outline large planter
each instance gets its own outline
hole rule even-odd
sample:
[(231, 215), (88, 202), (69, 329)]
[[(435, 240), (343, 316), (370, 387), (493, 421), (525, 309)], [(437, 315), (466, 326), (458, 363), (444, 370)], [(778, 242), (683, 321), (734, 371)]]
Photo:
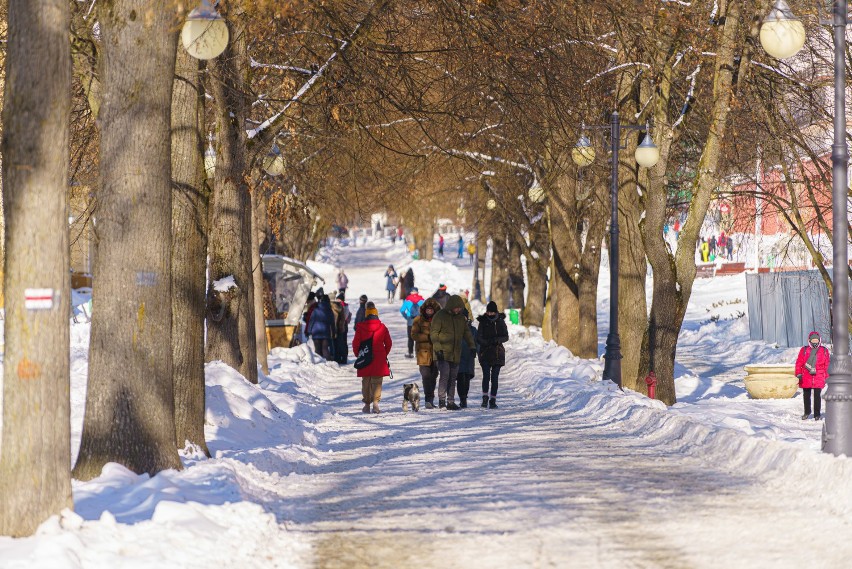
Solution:
[(790, 398), (794, 396), (798, 387), (798, 379), (794, 373), (796, 367), (792, 364), (755, 364), (744, 366), (747, 375), (744, 379), (745, 386), (750, 396), (756, 399), (771, 399)]

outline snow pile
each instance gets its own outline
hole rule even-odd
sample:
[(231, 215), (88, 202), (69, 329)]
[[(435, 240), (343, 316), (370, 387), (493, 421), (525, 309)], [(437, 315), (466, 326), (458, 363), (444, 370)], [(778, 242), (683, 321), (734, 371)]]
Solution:
[(462, 274), (457, 266), (447, 262), (434, 259), (432, 260), (419, 260), (411, 262), (408, 266), (414, 271), (415, 285), (423, 296), (429, 296), (437, 290), (439, 284), (446, 284), (449, 294), (457, 294), (464, 290), (470, 290), (471, 282), (467, 276)]
[(232, 289), (238, 288), (234, 278), (231, 274), (227, 276), (217, 280), (212, 283), (213, 289), (219, 292), (227, 292)]

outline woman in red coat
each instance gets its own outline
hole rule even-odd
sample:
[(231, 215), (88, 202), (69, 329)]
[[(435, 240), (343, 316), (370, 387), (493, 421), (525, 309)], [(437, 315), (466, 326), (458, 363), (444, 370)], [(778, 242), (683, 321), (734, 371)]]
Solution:
[(379, 320), (377, 308), (373, 302), (367, 302), (365, 312), (365, 319), (356, 325), (353, 343), (353, 353), (358, 354), (361, 343), (368, 338), (372, 338), (372, 360), (366, 367), (357, 370), (357, 375), (362, 378), (362, 398), (364, 405), (362, 412), (370, 413), (370, 406), (372, 402), (372, 412), (377, 414), (380, 412), (378, 404), (381, 398), (382, 384), (383, 377), (390, 375), (388, 360), (388, 355), (392, 346), (392, 342), (387, 327)]
[(804, 411), (803, 420), (809, 418), (811, 411), (811, 392), (813, 392), (813, 407), (815, 420), (819, 421), (821, 417), (821, 389), (825, 387), (830, 359), (829, 350), (820, 344), (821, 339), (818, 332), (814, 331), (807, 336), (809, 345), (801, 348), (796, 362), (795, 373), (799, 380), (799, 387), (803, 387)]

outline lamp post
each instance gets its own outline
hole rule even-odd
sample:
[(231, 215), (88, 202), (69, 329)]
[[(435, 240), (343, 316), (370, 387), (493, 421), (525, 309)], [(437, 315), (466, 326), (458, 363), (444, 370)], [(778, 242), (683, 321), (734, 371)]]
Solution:
[[(829, 368), (830, 381), (826, 393), (826, 420), (823, 426), (822, 451), (836, 455), (852, 456), (852, 362), (849, 355), (849, 334), (848, 242), (847, 169), (849, 158), (846, 136), (845, 87), (845, 56), (847, 13), (847, 0), (833, 0), (834, 76), (834, 141), (832, 147), (833, 272), (832, 331), (833, 352)], [(804, 26), (792, 13), (784, 0), (778, 0), (761, 27), (760, 39), (765, 51), (777, 57), (793, 56), (804, 44)]]
[[(611, 186), (610, 257), (610, 324), (604, 357), (605, 363), (603, 379), (613, 381), (620, 389), (622, 385), (621, 362), (622, 357), (618, 321), (618, 308), (619, 240), (618, 213), (618, 181), (619, 151), (621, 147), (621, 130), (646, 130), (646, 136), (637, 148), (634, 157), (639, 165), (648, 168), (654, 166), (659, 159), (659, 150), (652, 142), (646, 125), (621, 125), (619, 113), (613, 112), (609, 125), (595, 125), (587, 128), (609, 131), (611, 158)], [(582, 136), (572, 150), (572, 160), (580, 167), (588, 166), (594, 161), (595, 152), (587, 136)]]

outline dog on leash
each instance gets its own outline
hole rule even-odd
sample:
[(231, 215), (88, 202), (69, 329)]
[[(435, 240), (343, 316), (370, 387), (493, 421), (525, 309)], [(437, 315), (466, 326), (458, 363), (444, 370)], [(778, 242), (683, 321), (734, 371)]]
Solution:
[(411, 383), (409, 384), (404, 384), (404, 390), (402, 408), (403, 411), (407, 411), (410, 403), (412, 408), (416, 412), (418, 412), (420, 407), (420, 391), (418, 383)]

